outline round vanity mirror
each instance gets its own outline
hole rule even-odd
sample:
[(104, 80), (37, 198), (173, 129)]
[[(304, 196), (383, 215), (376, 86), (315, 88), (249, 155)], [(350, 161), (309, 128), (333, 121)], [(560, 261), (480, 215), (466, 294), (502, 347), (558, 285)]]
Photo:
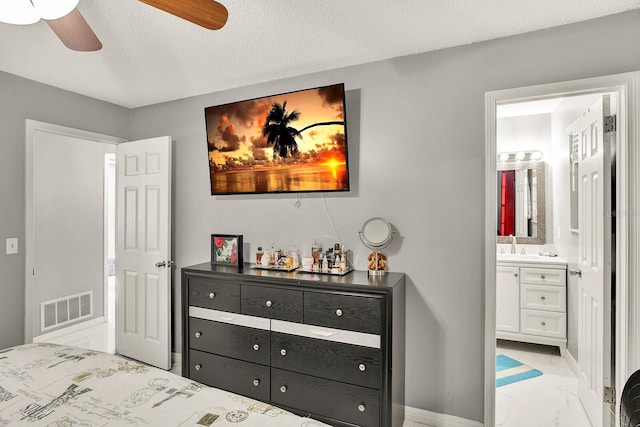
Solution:
[(370, 219), (365, 222), (360, 233), (361, 240), (365, 245), (371, 249), (380, 249), (391, 243), (393, 231), (390, 223), (382, 218), (376, 217)]

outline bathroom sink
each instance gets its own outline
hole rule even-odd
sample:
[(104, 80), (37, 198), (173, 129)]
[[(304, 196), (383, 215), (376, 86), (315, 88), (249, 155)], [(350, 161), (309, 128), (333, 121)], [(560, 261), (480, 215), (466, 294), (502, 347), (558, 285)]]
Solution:
[(519, 254), (497, 253), (497, 261), (502, 263), (506, 262), (519, 263), (534, 263), (557, 264), (566, 264), (566, 260), (559, 257), (541, 256), (537, 254)]

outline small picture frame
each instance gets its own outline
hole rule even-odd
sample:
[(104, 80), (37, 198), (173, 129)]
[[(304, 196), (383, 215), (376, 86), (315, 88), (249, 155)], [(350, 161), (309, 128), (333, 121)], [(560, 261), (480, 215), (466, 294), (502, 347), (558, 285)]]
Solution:
[(215, 234), (211, 234), (211, 264), (222, 265), (235, 266), (241, 269), (243, 265), (243, 235)]

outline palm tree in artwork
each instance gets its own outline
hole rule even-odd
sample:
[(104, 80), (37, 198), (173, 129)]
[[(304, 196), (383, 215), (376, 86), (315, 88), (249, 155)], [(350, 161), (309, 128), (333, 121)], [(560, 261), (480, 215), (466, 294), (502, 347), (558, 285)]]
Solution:
[(300, 132), (296, 129), (290, 126), (291, 122), (297, 121), (300, 115), (299, 111), (295, 110), (287, 113), (286, 106), (286, 100), (282, 105), (278, 103), (273, 103), (271, 109), (266, 118), (262, 131), (263, 136), (266, 136), (268, 144), (274, 143), (273, 149), (274, 153), (284, 157), (298, 153), (298, 146), (295, 138), (300, 136)]
[(289, 125), (300, 118), (300, 113), (297, 109), (287, 113), (286, 106), (286, 100), (282, 105), (276, 102), (272, 104), (272, 107), (266, 118), (262, 131), (263, 136), (267, 136), (267, 144), (274, 144), (273, 148), (274, 154), (277, 154), (284, 159), (287, 155), (294, 155), (298, 153), (297, 137), (301, 137), (301, 133), (308, 129), (316, 126), (331, 125), (344, 125), (344, 121), (332, 121), (315, 123), (307, 126), (300, 131)]

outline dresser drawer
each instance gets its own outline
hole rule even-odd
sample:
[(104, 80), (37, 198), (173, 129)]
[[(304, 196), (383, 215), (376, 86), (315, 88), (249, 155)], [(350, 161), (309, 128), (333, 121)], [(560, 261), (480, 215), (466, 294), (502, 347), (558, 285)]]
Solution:
[(271, 401), (277, 405), (282, 405), (318, 415), (365, 427), (380, 426), (380, 392), (376, 390), (319, 378), (272, 368), (271, 379)]
[(198, 277), (188, 277), (188, 284), (189, 293), (188, 298), (188, 305), (232, 312), (240, 312), (240, 285)]
[(559, 338), (566, 338), (566, 313), (562, 313), (547, 311), (521, 309), (521, 333), (526, 334)]
[(269, 401), (270, 393), (270, 371), (269, 367), (194, 350), (190, 350), (189, 378), (207, 385), (245, 395), (258, 400)]
[(271, 342), (272, 366), (296, 372), (372, 388), (381, 388), (381, 351), (377, 349), (286, 334), (272, 331)]
[(520, 283), (548, 285), (565, 286), (566, 282), (566, 269), (555, 269), (533, 268), (526, 268), (522, 267), (520, 270)]
[(566, 312), (566, 291), (565, 287), (555, 286), (539, 285), (521, 284), (520, 301), (521, 308), (528, 309), (553, 311), (562, 312)]
[(304, 323), (375, 334), (382, 334), (381, 298), (364, 296), (339, 295), (320, 292), (304, 292)]
[(221, 355), (266, 365), (270, 364), (270, 331), (219, 322), (191, 317), (189, 321), (190, 347), (194, 349), (211, 352)]
[(274, 288), (264, 286), (242, 285), (241, 290), (241, 313), (249, 315), (283, 320), (295, 322), (302, 322), (303, 318), (303, 291)]

